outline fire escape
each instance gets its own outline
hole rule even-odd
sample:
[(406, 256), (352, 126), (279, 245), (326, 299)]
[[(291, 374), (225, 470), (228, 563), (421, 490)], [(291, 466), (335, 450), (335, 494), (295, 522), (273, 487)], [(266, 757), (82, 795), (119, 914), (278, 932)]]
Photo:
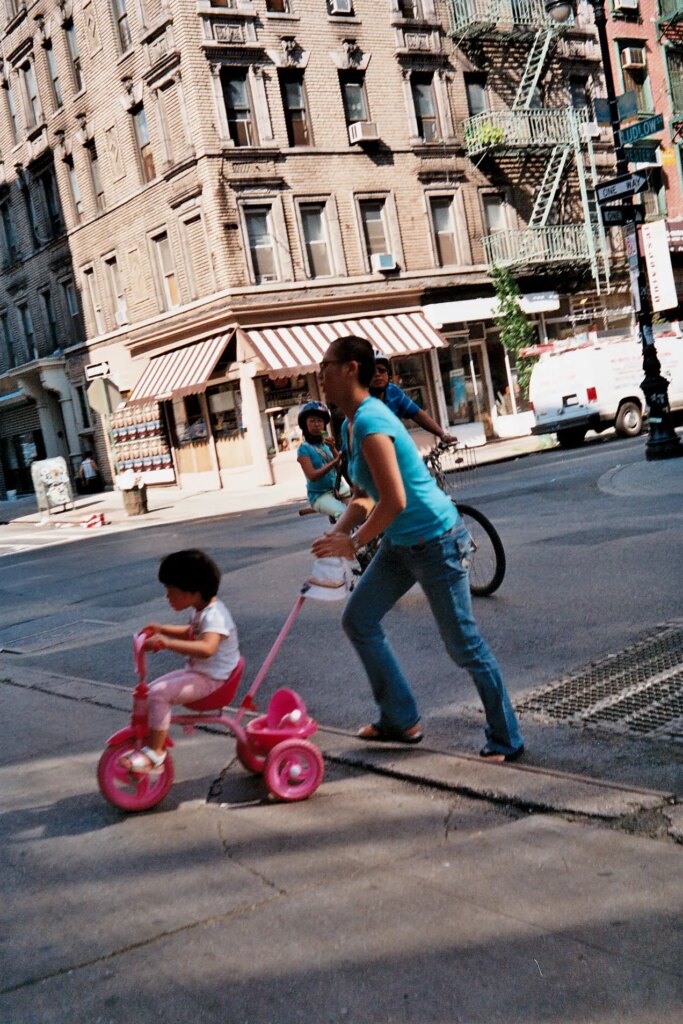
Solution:
[(658, 21), (659, 41), (663, 46), (666, 57), (671, 103), (671, 115), (670, 124), (672, 141), (679, 144), (683, 139), (683, 0), (659, 0), (659, 16)]
[[(449, 33), (459, 47), (475, 46), (481, 54), (487, 44), (515, 41), (529, 48), (513, 101), (508, 109), (482, 111), (467, 119), (464, 125), (464, 141), (468, 155), (477, 161), (486, 156), (500, 159), (522, 158), (532, 153), (540, 158), (544, 168), (526, 228), (502, 230), (482, 238), (487, 264), (506, 267), (519, 272), (539, 271), (544, 267), (559, 269), (562, 264), (589, 266), (598, 294), (609, 290), (609, 264), (605, 233), (595, 193), (598, 178), (588, 109), (538, 107), (536, 100), (538, 87), (561, 30), (547, 19), (542, 0), (448, 0)], [(570, 174), (574, 165), (583, 216), (583, 221), (557, 223), (556, 201), (560, 187)]]

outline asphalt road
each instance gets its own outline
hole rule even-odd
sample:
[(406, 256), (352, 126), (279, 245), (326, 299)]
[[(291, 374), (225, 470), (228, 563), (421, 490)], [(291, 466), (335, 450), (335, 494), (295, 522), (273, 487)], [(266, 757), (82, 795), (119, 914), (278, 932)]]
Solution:
[[(500, 659), (514, 700), (594, 658), (620, 650), (654, 627), (680, 614), (681, 530), (683, 519), (680, 497), (618, 496), (604, 484), (615, 467), (644, 459), (643, 438), (628, 441), (598, 442), (574, 452), (548, 451), (509, 463), (482, 467), (462, 497), (487, 513), (497, 526), (505, 544), (509, 568), (503, 586), (493, 598), (475, 600), (475, 609), (481, 630)], [(200, 545), (214, 556), (224, 572), (222, 594), (237, 621), (251, 679), (274, 641), (310, 568), (309, 542), (321, 531), (317, 517), (298, 518), (296, 505), (267, 510), (140, 530), (6, 556), (0, 565), (0, 646), (20, 652), (0, 655), (0, 677), (16, 678), (24, 666), (127, 688), (134, 684), (128, 640), (135, 628), (150, 620), (173, 620), (155, 576), (160, 558), (171, 549)], [(373, 710), (364, 676), (339, 626), (340, 605), (308, 602), (262, 687), (261, 706), (277, 686), (296, 686), (320, 723), (351, 730), (372, 717)], [(387, 620), (387, 628), (418, 694), (430, 745), (472, 751), (481, 739), (481, 717), (470, 679), (448, 661), (419, 590), (408, 595)], [(673, 766), (658, 749), (659, 774), (638, 769), (653, 761), (651, 745), (639, 746), (637, 755), (624, 754), (624, 744), (584, 737), (561, 729), (537, 729), (529, 722), (535, 740), (528, 757), (555, 766), (670, 787)], [(177, 664), (169, 654), (154, 660), (155, 675)]]

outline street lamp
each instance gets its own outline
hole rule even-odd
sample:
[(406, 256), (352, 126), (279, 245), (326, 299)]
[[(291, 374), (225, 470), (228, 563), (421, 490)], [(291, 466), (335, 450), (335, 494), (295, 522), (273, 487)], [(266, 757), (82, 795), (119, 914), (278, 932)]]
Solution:
[[(634, 287), (635, 313), (642, 350), (644, 378), (640, 385), (648, 404), (650, 431), (646, 447), (646, 459), (651, 460), (683, 456), (683, 448), (672, 426), (668, 394), (668, 381), (663, 377), (654, 341), (651, 307), (639, 237), (635, 223), (635, 206), (623, 199), (624, 208), (631, 211), (631, 222), (637, 256), (637, 283)], [(617, 175), (628, 174), (628, 158), (620, 137), (620, 118), (618, 109), (606, 25), (605, 0), (587, 0), (593, 10), (598, 36), (609, 106)], [(544, 0), (546, 13), (558, 24), (565, 23), (574, 11), (574, 5), (568, 0)]]

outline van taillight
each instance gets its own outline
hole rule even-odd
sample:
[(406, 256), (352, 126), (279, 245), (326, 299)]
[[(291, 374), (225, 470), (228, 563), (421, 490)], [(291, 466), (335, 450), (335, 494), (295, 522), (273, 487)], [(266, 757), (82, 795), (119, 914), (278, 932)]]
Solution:
[(588, 387), (586, 393), (588, 402), (592, 402), (597, 401), (597, 391), (595, 387)]
[(535, 411), (533, 402), (529, 402), (530, 410), (531, 410), (533, 414)]

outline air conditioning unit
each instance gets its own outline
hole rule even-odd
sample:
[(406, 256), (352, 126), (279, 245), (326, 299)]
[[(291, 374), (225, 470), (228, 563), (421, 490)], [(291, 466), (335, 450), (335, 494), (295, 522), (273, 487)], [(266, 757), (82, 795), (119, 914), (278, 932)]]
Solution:
[(623, 11), (626, 12), (637, 12), (639, 8), (639, 0), (613, 0), (613, 7), (615, 12)]
[(381, 253), (371, 255), (371, 265), (373, 272), (386, 272), (395, 270), (397, 267), (396, 261), (393, 255), (389, 253)]
[(330, 0), (330, 14), (335, 15), (341, 14), (344, 15), (349, 15), (353, 13), (353, 0)]
[(379, 135), (377, 125), (373, 122), (358, 121), (349, 125), (348, 131), (350, 144), (379, 141)]
[(622, 50), (621, 55), (621, 67), (627, 69), (641, 69), (646, 67), (646, 52), (644, 48), (640, 47), (627, 47)]

